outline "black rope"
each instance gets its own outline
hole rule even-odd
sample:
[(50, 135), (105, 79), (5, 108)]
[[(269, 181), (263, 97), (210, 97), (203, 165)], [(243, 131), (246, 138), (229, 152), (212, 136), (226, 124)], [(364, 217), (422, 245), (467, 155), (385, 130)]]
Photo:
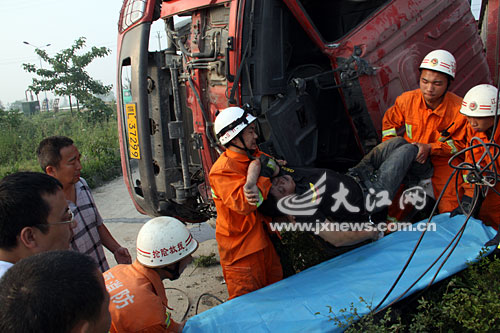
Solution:
[[(392, 305), (405, 296), (413, 287), (439, 260), (455, 241), (455, 243), (452, 248), (436, 272), (430, 283), (424, 290), (424, 291), (431, 286), (440, 271), (457, 246), (462, 236), (468, 221), (476, 208), (480, 191), (480, 186), (486, 185), (489, 189), (496, 185), (498, 174), (495, 163), (500, 154), (500, 146), (494, 142), (486, 143), (479, 138), (475, 137), (471, 139), (469, 146), (451, 157), (448, 163), (454, 170), (450, 176), (435, 204), (426, 225), (426, 229), (422, 233), (410, 256), (392, 286), (380, 302), (373, 308), (372, 312), (376, 314)], [(431, 221), (438, 205), (441, 200), (443, 195), (451, 180), (455, 176), (456, 177), (455, 186), (458, 194), (458, 179), (460, 171), (469, 171), (469, 173), (473, 173), (477, 181), (475, 185), (473, 200), (472, 205), (462, 226), (453, 238), (439, 256), (419, 278), (406, 290), (388, 305), (379, 309), (392, 292), (400, 280), (414, 256), (422, 240), (428, 225)], [(457, 165), (453, 165), (453, 161), (458, 157), (470, 151), (474, 163), (467, 163), (463, 162)], [(477, 149), (482, 146), (485, 150), (477, 162), (473, 153), (473, 149)], [(483, 167), (480, 166), (487, 156), (490, 161)], [(493, 174), (493, 182), (484, 181), (484, 177), (491, 179)], [(465, 211), (460, 200), (458, 200), (461, 210)], [(490, 148), (493, 148), (495, 154), (493, 155)], [(480, 144), (473, 144), (476, 140)], [(491, 136), (493, 140), (494, 132)], [(489, 167), (493, 168), (490, 171)]]
[(200, 295), (197, 301), (195, 310), (195, 314), (196, 316), (198, 314), (198, 310), (199, 304), (202, 298), (202, 297), (207, 296), (211, 297), (215, 299), (221, 303), (219, 304), (225, 303), (221, 299), (216, 296), (209, 293), (204, 293)]

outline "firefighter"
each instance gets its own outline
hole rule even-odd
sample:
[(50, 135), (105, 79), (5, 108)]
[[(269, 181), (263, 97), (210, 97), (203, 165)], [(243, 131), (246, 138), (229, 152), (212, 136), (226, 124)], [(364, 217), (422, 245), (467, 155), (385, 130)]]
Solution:
[[(474, 136), (480, 139), (486, 143), (490, 143), (491, 141), (497, 107), (497, 88), (491, 85), (485, 84), (481, 84), (470, 89), (465, 96), (462, 105), (460, 112), (467, 117), (466, 136), (468, 143)], [(495, 187), (489, 190), (481, 205), (477, 205), (471, 215), (475, 215), (486, 224), (492, 226), (497, 230), (500, 223), (500, 196), (494, 190), (500, 192), (500, 185), (498, 182)], [(474, 184), (487, 182), (492, 184), (496, 175), (486, 172), (474, 177), (474, 172), (464, 176), (465, 183), (463, 183), (464, 193), (462, 204), (465, 210), (465, 214), (471, 213), (472, 203), (472, 199), (474, 192)], [(488, 165), (491, 161), (490, 156), (486, 155), (482, 158), (485, 151), (484, 147), (480, 146), (466, 152), (465, 157), (466, 165), (472, 166), (478, 164), (481, 169)], [(493, 136), (495, 143), (500, 143), (500, 130), (497, 128)], [(453, 216), (463, 213), (462, 208), (459, 205), (449, 216)], [(496, 167), (496, 172), (500, 172), (500, 161), (497, 159), (494, 163)], [(490, 151), (493, 157), (499, 151), (491, 146)], [(479, 141), (473, 141), (472, 145), (479, 144)], [(492, 171), (494, 166), (490, 166), (487, 171)]]
[(131, 264), (117, 265), (104, 273), (105, 284), (110, 296), (109, 308), (112, 319), (111, 332), (181, 332), (185, 322), (176, 323), (170, 316), (167, 300), (162, 279), (176, 280), (192, 260), (191, 254), (198, 248), (198, 243), (192, 236), (183, 223), (173, 217), (157, 217), (150, 220), (140, 229), (137, 239), (137, 260)]
[[(420, 66), (421, 70), (419, 84), (420, 88), (415, 90), (404, 93), (397, 98), (394, 105), (386, 111), (383, 119), (382, 130), (382, 142), (397, 135), (397, 129), (404, 126), (405, 128), (404, 138), (419, 148), (416, 161), (423, 164), (429, 157), (434, 167), (434, 174), (432, 178), (433, 192), (437, 200), (453, 170), (447, 163), (451, 156), (465, 147), (464, 139), (466, 118), (460, 114), (461, 98), (448, 90), (452, 80), (454, 80), (456, 71), (456, 61), (452, 54), (444, 50), (434, 50), (425, 56)], [(448, 186), (439, 204), (438, 208), (440, 213), (452, 211), (457, 205), (456, 186)]]
[(261, 155), (256, 143), (257, 135), (255, 125), (256, 118), (246, 111), (238, 107), (230, 107), (221, 111), (217, 117), (214, 126), (216, 135), (219, 141), (227, 149), (219, 157), (212, 167), (209, 176), (213, 199), (215, 203), (217, 212), (216, 229), (216, 236), (222, 269), (228, 290), (229, 299), (245, 294), (281, 280), (283, 275), (279, 257), (274, 248), (268, 234), (267, 224), (271, 220), (256, 210), (267, 196), (271, 185), (270, 177), (259, 177), (257, 184), (259, 201), (254, 205), (247, 202), (244, 195), (244, 187), (250, 162)]

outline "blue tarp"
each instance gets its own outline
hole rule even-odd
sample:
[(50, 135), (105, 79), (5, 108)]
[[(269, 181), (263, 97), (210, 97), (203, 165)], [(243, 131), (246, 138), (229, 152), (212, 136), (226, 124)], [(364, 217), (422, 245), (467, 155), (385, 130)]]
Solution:
[[(185, 325), (184, 332), (327, 332), (343, 331), (329, 319), (329, 305), (338, 317), (340, 309), (349, 309), (352, 302), (360, 314), (368, 313), (367, 305), (376, 306), (387, 293), (405, 264), (421, 234), (417, 231), (400, 231), (391, 234), (375, 242), (356, 249), (315, 266), (277, 283), (217, 306), (189, 319)], [(450, 219), (448, 214), (443, 214), (433, 218), (432, 222), (436, 223), (436, 231), (427, 231), (413, 259), (399, 283), (383, 305), (388, 304), (406, 290), (429, 266), (439, 255), (459, 230), (465, 220), (463, 214)], [(483, 245), (497, 233), (493, 228), (484, 226), (480, 221), (471, 218), (468, 222), (465, 232), (453, 253), (440, 271), (435, 281), (439, 281), (465, 268), (468, 262), (476, 260)], [(446, 256), (446, 253), (407, 295), (426, 287)], [(359, 302), (361, 296), (366, 303)], [(425, 224), (426, 220), (418, 223)]]

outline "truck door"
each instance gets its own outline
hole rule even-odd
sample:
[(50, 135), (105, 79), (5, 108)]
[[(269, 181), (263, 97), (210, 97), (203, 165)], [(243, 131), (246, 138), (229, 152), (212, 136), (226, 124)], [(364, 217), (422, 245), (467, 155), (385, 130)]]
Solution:
[(450, 51), (457, 59), (457, 73), (455, 81), (449, 89), (462, 97), (469, 88), (477, 84), (491, 81), (490, 74), (475, 20), (471, 12), (469, 2), (465, 0), (430, 0), (410, 1), (404, 0), (382, 1), (329, 1), (284, 0), (310, 36), (331, 59), (333, 68), (337, 70), (337, 78), (345, 106), (356, 128), (359, 141), (365, 151), (370, 149), (373, 144), (373, 129), (380, 139), (382, 118), (385, 112), (394, 102), (397, 96), (406, 91), (418, 88), (419, 73), (418, 68), (423, 57), (429, 52), (435, 49), (444, 49)]

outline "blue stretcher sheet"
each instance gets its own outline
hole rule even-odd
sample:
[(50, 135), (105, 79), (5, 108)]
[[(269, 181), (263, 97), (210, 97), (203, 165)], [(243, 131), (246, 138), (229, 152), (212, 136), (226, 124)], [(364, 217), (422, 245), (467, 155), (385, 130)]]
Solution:
[[(341, 308), (349, 309), (352, 302), (360, 315), (368, 313), (367, 305), (360, 302), (360, 296), (371, 306), (376, 306), (386, 294), (401, 271), (419, 238), (422, 233), (417, 231), (398, 231), (379, 240), (322, 263), (272, 285), (234, 299), (188, 319), (183, 332), (342, 332), (328, 317), (328, 305), (338, 315)], [(465, 218), (462, 214), (451, 219), (447, 213), (432, 218), (436, 226), (436, 231), (427, 231), (415, 255), (399, 283), (384, 303), (388, 304), (406, 290), (429, 266), (439, 255), (463, 225)], [(491, 239), (497, 233), (493, 228), (485, 226), (479, 221), (471, 218), (459, 244), (439, 273), (435, 281), (439, 281), (465, 268), (470, 261), (475, 261), (484, 243)], [(447, 255), (447, 252), (406, 296), (426, 287)]]

